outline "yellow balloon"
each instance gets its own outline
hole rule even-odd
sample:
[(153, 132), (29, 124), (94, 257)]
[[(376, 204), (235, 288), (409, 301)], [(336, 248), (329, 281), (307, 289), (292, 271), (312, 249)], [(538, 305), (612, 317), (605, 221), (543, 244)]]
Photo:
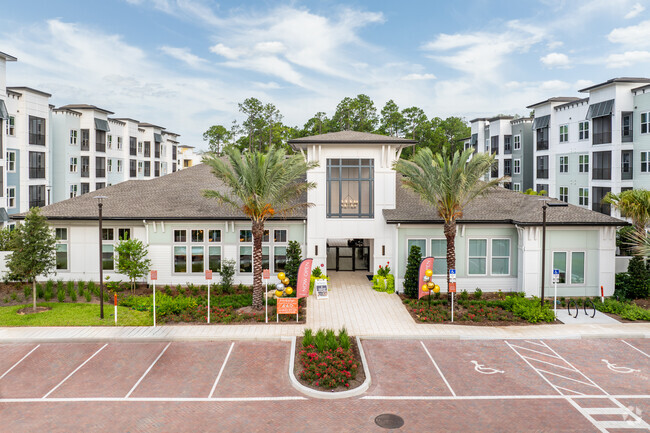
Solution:
[(423, 284), (425, 285), (422, 285), (421, 289), (423, 292), (427, 292), (429, 289), (427, 284)]
[(440, 291), (440, 287), (437, 285), (435, 285), (433, 289), (434, 293), (439, 293)]
[(277, 297), (282, 297), (282, 296), (284, 292), (279, 290), (276, 290), (275, 293)]
[(287, 287), (285, 290), (285, 291), (287, 295), (291, 295), (293, 292), (293, 288), (291, 287)]
[(426, 271), (425, 269), (425, 275), (429, 277), (430, 277), (434, 274), (433, 273), (431, 269), (427, 269)]
[(284, 280), (286, 277), (286, 276), (284, 272), (280, 272), (277, 276), (280, 281)]
[(285, 286), (289, 284), (290, 284), (290, 279), (288, 278), (284, 278), (282, 281), (282, 282)]
[(435, 287), (435, 283), (431, 281), (430, 280), (427, 284), (427, 285), (429, 289), (433, 289)]

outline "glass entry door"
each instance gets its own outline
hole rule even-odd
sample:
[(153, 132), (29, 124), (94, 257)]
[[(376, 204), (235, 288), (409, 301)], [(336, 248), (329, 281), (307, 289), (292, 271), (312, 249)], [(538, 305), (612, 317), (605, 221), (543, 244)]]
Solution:
[(328, 255), (327, 260), (327, 266), (328, 270), (345, 271), (369, 271), (369, 246), (354, 246), (340, 247), (328, 247), (327, 250)]

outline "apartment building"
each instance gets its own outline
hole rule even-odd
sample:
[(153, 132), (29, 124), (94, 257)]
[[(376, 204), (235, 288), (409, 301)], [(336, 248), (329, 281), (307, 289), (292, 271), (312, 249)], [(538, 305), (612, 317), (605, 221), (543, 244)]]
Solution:
[(534, 183), (537, 191), (545, 190), (551, 196), (566, 202), (591, 209), (609, 215), (611, 211), (610, 207), (601, 201), (609, 191), (616, 193), (629, 189), (650, 187), (647, 163), (643, 172), (643, 161), (648, 161), (647, 151), (641, 143), (647, 141), (648, 127), (648, 98), (645, 94), (650, 78), (615, 78), (579, 91), (588, 95), (584, 98), (571, 97), (551, 98), (527, 107), (536, 110), (533, 123), (534, 139)]
[[(8, 221), (7, 208), (8, 196), (9, 188), (6, 188), (7, 182), (7, 175), (5, 167), (6, 163), (5, 158), (5, 153), (8, 137), (15, 134), (15, 116), (10, 116), (8, 108), (8, 97), (6, 89), (6, 63), (16, 61), (16, 58), (7, 54), (0, 52), (0, 224), (4, 224)], [(15, 206), (15, 188), (13, 191), (14, 196), (12, 204)]]

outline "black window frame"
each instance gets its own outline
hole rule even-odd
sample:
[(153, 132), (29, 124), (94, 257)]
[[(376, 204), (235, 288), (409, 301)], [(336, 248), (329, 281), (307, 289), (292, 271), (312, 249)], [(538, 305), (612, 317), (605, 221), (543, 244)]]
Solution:
[(28, 125), (29, 132), (29, 145), (39, 145), (46, 146), (46, 119), (35, 116), (28, 116), (29, 126)]
[[(374, 193), (375, 189), (374, 178), (374, 159), (368, 158), (328, 158), (326, 164), (326, 195), (327, 205), (326, 214), (327, 218), (374, 218)], [(343, 182), (356, 182), (358, 199), (357, 209), (357, 213), (347, 212), (343, 213), (341, 207), (341, 202), (343, 198)], [(358, 168), (358, 177), (342, 178), (343, 168), (351, 169)], [(336, 211), (332, 202), (332, 188), (338, 188), (338, 194), (339, 200), (336, 204), (338, 209)], [(367, 183), (368, 187), (368, 192), (366, 197), (362, 196), (362, 187), (363, 183)], [(362, 212), (363, 204), (363, 199), (368, 200), (368, 212)], [(362, 169), (368, 169), (368, 178), (362, 177)], [(356, 165), (348, 163), (351, 161), (356, 161)], [(337, 177), (333, 178), (332, 174), (336, 172)]]

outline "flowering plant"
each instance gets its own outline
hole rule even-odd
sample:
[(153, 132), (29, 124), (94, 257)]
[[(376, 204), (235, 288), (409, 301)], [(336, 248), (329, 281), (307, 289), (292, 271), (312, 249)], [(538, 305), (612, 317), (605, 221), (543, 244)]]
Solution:
[(377, 275), (378, 275), (385, 278), (389, 275), (391, 270), (389, 266), (389, 262), (387, 262), (385, 267), (381, 267), (383, 266), (379, 265), (379, 270), (378, 268)]
[(324, 350), (320, 353), (314, 345), (310, 345), (299, 352), (303, 370), (300, 375), (302, 379), (316, 386), (327, 388), (335, 388), (338, 386), (350, 387), (349, 381), (355, 379), (358, 366), (351, 349), (346, 350), (339, 346), (334, 350)]

